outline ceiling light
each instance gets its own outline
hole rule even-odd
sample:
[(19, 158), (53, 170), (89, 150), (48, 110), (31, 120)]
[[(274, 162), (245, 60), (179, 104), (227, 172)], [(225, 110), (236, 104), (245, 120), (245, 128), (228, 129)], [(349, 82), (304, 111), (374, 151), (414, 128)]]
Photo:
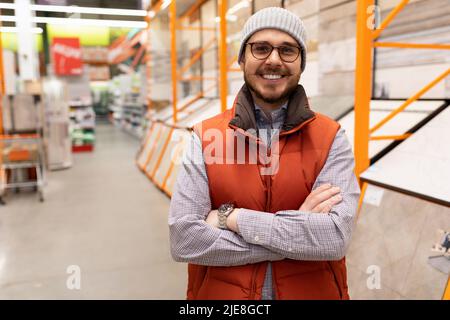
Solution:
[[(92, 19), (66, 18), (42, 17), (33, 17), (31, 22), (38, 23), (45, 23), (59, 25), (65, 25), (88, 26), (118, 27), (137, 28), (143, 29), (147, 27), (147, 23), (143, 21), (114, 20)], [(17, 20), (16, 16), (0, 16), (0, 21), (5, 21), (16, 22)]]
[(0, 3), (0, 9), (15, 9), (15, 6), (17, 6), (13, 3)]
[(248, 8), (250, 6), (250, 2), (248, 0), (244, 0), (231, 7), (227, 12), (227, 14), (232, 15), (238, 11), (244, 8)]
[[(0, 27), (0, 32), (5, 33), (16, 33), (18, 32), (18, 28), (16, 27)], [(33, 28), (32, 27), (31, 32), (35, 34), (39, 34), (43, 33), (43, 29), (38, 27), (37, 28)]]
[[(95, 14), (104, 15), (114, 15), (137, 16), (141, 16), (143, 17), (147, 15), (147, 10), (117, 9), (109, 8), (89, 7), (67, 6), (45, 5), (30, 5), (31, 10), (36, 11), (54, 12), (73, 13)], [(0, 9), (15, 9), (17, 4), (7, 3), (0, 3)]]
[(39, 5), (31, 5), (31, 10), (38, 11), (56, 12), (77, 13), (93, 14), (108, 15), (115, 15), (136, 16), (146, 16), (147, 14), (146, 10), (119, 9), (107, 8), (88, 7), (68, 6)]
[(147, 23), (143, 21), (136, 21), (114, 20), (92, 19), (66, 18), (41, 17), (35, 17), (31, 20), (36, 23), (45, 23), (59, 25), (65, 25), (88, 26), (118, 27), (139, 28), (147, 28)]
[(9, 22), (13, 22), (17, 21), (17, 18), (14, 16), (0, 16), (0, 21), (4, 22), (8, 21)]
[[(226, 15), (226, 20), (234, 22), (238, 20), (236, 19), (239, 18), (235, 15)], [(220, 18), (219, 16), (218, 16), (214, 18), (214, 21), (217, 23), (219, 23), (221, 19)]]
[(172, 0), (164, 0), (164, 1), (161, 6), (161, 10), (160, 8), (161, 11), (165, 9), (171, 4)]

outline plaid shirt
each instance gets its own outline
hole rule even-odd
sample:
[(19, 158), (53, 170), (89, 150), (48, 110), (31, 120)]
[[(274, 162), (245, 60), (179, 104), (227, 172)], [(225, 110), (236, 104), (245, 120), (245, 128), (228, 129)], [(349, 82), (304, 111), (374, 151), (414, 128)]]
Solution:
[(258, 135), (269, 148), (272, 140), (275, 135), (279, 134), (280, 129), (283, 124), (286, 115), (287, 109), (287, 102), (278, 109), (273, 111), (268, 115), (259, 106), (255, 105), (255, 117), (259, 133)]
[[(279, 211), (275, 214), (241, 208), (237, 218), (239, 233), (220, 229), (208, 225), (205, 220), (211, 209), (208, 181), (202, 151), (202, 146), (199, 136), (193, 134), (178, 175), (175, 189), (172, 197), (169, 216), (169, 226), (172, 257), (177, 261), (212, 266), (233, 266), (286, 259), (319, 261), (320, 260), (339, 260), (344, 256), (349, 244), (353, 228), (360, 191), (354, 172), (354, 159), (351, 147), (341, 127), (336, 135), (325, 164), (315, 182), (312, 190), (326, 183), (340, 187), (343, 200), (332, 208), (329, 214), (316, 214), (294, 210)], [(269, 118), (258, 106), (254, 106), (258, 130), (267, 129), (267, 137), (260, 133), (260, 138), (269, 143), (278, 132), (286, 116), (287, 104), (271, 113)], [(263, 288), (262, 299), (273, 299), (271, 263), (269, 263)]]

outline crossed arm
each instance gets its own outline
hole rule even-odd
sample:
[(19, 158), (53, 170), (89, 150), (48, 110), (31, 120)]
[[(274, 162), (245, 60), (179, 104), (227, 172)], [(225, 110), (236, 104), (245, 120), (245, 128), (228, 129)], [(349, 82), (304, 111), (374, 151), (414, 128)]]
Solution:
[(342, 128), (336, 136), (326, 162), (313, 187), (313, 191), (298, 210), (280, 211), (274, 214), (240, 208), (232, 213), (228, 223), (231, 230), (223, 230), (216, 227), (216, 211), (212, 211), (209, 195), (208, 181), (202, 155), (201, 143), (197, 135), (193, 136), (178, 176), (176, 189), (172, 197), (169, 219), (171, 250), (173, 258), (177, 261), (213, 266), (230, 266), (269, 261), (281, 260), (286, 258), (298, 260), (338, 260), (344, 256), (350, 240), (360, 191), (353, 170), (353, 153)]

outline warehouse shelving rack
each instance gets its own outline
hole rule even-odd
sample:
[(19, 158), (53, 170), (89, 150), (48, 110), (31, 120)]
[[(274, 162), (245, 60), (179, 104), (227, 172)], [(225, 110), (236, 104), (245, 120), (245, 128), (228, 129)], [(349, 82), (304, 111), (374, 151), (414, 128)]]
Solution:
[[(373, 49), (382, 47), (385, 48), (403, 48), (433, 50), (450, 50), (450, 44), (403, 43), (395, 42), (380, 42), (378, 39), (383, 31), (404, 8), (409, 2), (409, 0), (401, 0), (390, 12), (381, 23), (377, 25), (375, 0), (357, 0), (356, 41), (356, 61), (355, 84), (355, 133), (356, 131), (354, 144), (355, 148), (355, 173), (359, 180), (361, 187), (361, 194), (358, 206), (358, 213), (361, 208), (368, 183), (359, 176), (370, 167), (369, 151), (369, 140), (404, 140), (411, 136), (409, 133), (401, 135), (377, 136), (372, 134), (422, 96), (438, 83), (447, 77), (450, 73), (450, 68), (446, 70), (391, 112), (378, 123), (371, 128), (369, 123), (370, 115), (370, 103), (372, 96), (373, 66)], [(443, 300), (450, 300), (450, 276), (446, 288), (443, 295)]]

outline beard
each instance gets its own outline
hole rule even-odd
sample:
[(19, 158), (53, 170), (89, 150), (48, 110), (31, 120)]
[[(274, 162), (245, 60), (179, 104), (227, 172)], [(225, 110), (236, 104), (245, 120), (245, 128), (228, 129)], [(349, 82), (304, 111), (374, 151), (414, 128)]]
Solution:
[(295, 91), (298, 85), (298, 82), (300, 77), (298, 76), (296, 80), (297, 81), (290, 81), (287, 85), (286, 89), (279, 94), (275, 96), (266, 96), (259, 90), (253, 84), (251, 80), (249, 80), (245, 72), (244, 73), (244, 81), (246, 85), (255, 96), (265, 102), (271, 104), (279, 104), (284, 102), (289, 99), (290, 95)]

